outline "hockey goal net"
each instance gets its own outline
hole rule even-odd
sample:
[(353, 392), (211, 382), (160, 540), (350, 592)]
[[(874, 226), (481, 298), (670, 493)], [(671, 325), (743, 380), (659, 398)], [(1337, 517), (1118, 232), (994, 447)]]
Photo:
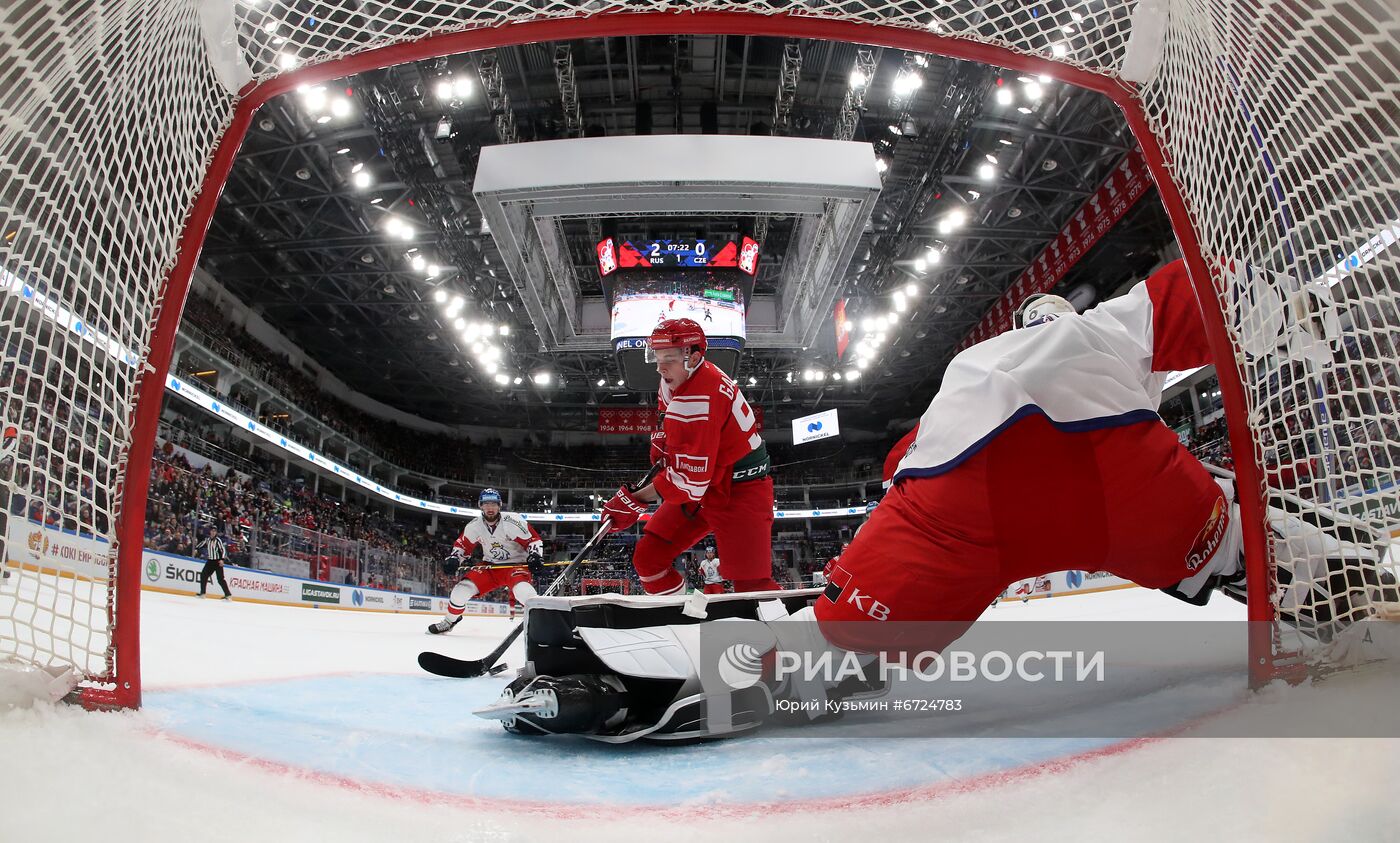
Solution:
[(584, 578), (579, 581), (579, 595), (608, 593), (625, 594), (631, 594), (630, 581), (623, 579), (610, 579)]
[[(1400, 496), (1396, 488), (1400, 248), (1396, 12), (1389, 0), (1231, 0), (906, 3), (886, 0), (692, 0), (501, 0), (492, 4), (384, 0), (319, 5), (295, 0), (94, 0), (83, 5), (35, 0), (0, 10), (0, 238), (0, 316), (5, 338), (0, 405), (8, 435), (1, 464), (6, 578), (0, 592), (0, 657), (78, 668), (88, 679), (84, 697), (93, 704), (139, 705), (138, 617), (145, 504), (155, 430), (180, 311), (217, 196), (256, 108), (276, 94), (392, 63), (526, 42), (653, 34), (736, 34), (840, 40), (981, 61), (1098, 90), (1121, 106), (1154, 175), (1204, 305), (1228, 417), (1251, 566), (1252, 670), (1266, 679), (1311, 642), (1269, 622), (1277, 610), (1327, 602), (1331, 614), (1365, 610), (1375, 583), (1361, 557), (1388, 553)], [(1353, 547), (1336, 560), (1300, 531), (1281, 569), (1271, 548), (1269, 509), (1287, 496), (1296, 515), (1354, 517)], [(1273, 588), (1275, 570), (1288, 576), (1287, 587)]]

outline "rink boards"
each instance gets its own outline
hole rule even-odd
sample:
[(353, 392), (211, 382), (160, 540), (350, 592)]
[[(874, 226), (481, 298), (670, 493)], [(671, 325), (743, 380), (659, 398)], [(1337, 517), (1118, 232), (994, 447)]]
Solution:
[[(354, 610), (440, 614), (446, 613), (447, 598), (398, 592), (307, 579), (226, 564), (225, 577), (232, 595), (236, 600), (283, 605)], [(77, 580), (105, 585), (109, 578), (107, 541), (82, 533), (51, 527), (12, 517), (7, 529), (7, 567), (48, 577)], [(141, 589), (176, 594), (196, 595), (204, 561), (180, 555), (146, 549), (142, 554)], [(508, 604), (473, 600), (468, 603), (467, 614), (481, 616), (508, 616)], [(221, 594), (216, 580), (210, 579), (212, 594)]]

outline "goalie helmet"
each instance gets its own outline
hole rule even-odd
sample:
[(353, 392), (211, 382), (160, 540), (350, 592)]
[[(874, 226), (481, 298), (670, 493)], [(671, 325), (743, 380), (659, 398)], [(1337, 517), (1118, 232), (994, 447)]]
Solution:
[(1066, 299), (1057, 295), (1039, 292), (1026, 298), (1016, 312), (1014, 322), (1016, 328), (1029, 327), (1051, 321), (1063, 315), (1076, 313), (1074, 306)]
[(701, 326), (693, 320), (686, 318), (664, 319), (654, 328), (647, 341), (647, 362), (655, 362), (655, 352), (660, 349), (677, 348), (688, 350), (696, 346), (702, 355), (707, 351), (707, 340)]

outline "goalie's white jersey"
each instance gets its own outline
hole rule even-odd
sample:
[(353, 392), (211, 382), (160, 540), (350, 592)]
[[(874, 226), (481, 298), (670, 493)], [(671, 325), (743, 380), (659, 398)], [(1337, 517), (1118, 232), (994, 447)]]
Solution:
[(502, 512), (494, 525), (488, 525), (484, 519), (479, 517), (468, 523), (454, 544), (454, 550), (460, 550), (463, 556), (470, 557), (477, 546), (481, 546), (483, 563), (495, 565), (508, 564), (524, 564), (528, 555), (532, 551), (543, 554), (543, 543), (541, 537), (521, 516), (515, 513)]
[(1107, 301), (1079, 316), (1066, 316), (1047, 323), (1002, 334), (963, 351), (947, 367), (940, 390), (922, 416), (912, 445), (900, 457), (894, 479), (935, 476), (950, 471), (987, 446), (1018, 420), (1033, 414), (1044, 415), (1060, 432), (1079, 432), (1121, 427), (1156, 418), (1164, 381), (1171, 372), (1210, 363), (1198, 306), (1183, 263), (1179, 261), (1162, 269), (1121, 297)]

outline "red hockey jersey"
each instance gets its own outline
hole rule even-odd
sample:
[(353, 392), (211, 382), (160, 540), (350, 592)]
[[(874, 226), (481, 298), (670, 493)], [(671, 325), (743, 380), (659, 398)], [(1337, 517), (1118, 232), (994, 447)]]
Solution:
[[(665, 468), (654, 481), (654, 487), (664, 501), (687, 504), (727, 499), (735, 464), (764, 447), (753, 412), (736, 383), (710, 362), (706, 361), (672, 394), (666, 383), (662, 381), (658, 404), (662, 414), (666, 445)], [(767, 470), (766, 459), (755, 464), (755, 470)]]

